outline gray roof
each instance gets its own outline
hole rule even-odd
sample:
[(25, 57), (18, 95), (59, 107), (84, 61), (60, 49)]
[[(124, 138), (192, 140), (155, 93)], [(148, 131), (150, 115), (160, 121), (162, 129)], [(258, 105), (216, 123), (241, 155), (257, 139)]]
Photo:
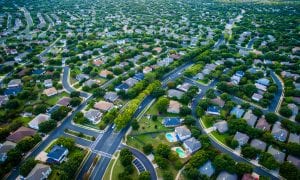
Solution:
[(116, 92), (106, 92), (105, 97), (104, 95), (105, 100), (107, 100), (111, 102), (113, 102), (117, 100), (118, 98), (118, 96)]
[(283, 142), (287, 139), (288, 131), (282, 128), (280, 122), (279, 124), (278, 122), (274, 124), (272, 130), (272, 132), (271, 132), (273, 136), (275, 139)]
[(287, 157), (287, 161), (291, 162), (293, 164), (299, 169), (300, 169), (300, 159), (294, 156), (290, 155)]
[(214, 124), (214, 126), (220, 133), (224, 133), (224, 132), (228, 131), (228, 123), (224, 120), (219, 122), (218, 122)]
[(261, 151), (265, 151), (267, 144), (264, 142), (258, 139), (253, 139), (250, 144), (250, 146), (251, 146), (256, 149), (263, 150)]
[(189, 129), (185, 126), (178, 126), (180, 127), (176, 127), (175, 130), (178, 135), (183, 136), (191, 135), (191, 133)]
[(10, 150), (14, 148), (16, 145), (15, 143), (9, 141), (5, 141), (0, 147), (0, 155), (2, 153), (6, 153)]
[(248, 125), (252, 127), (254, 127), (255, 124), (257, 119), (257, 116), (254, 115), (251, 110), (249, 110), (244, 114), (243, 119), (245, 119)]
[(167, 93), (168, 95), (168, 97), (177, 97), (179, 100), (181, 98), (184, 93), (184, 92), (174, 89), (169, 89)]
[(211, 177), (214, 172), (215, 172), (215, 169), (210, 160), (208, 161), (204, 164), (198, 169), (200, 173), (209, 177)]
[(129, 78), (125, 81), (123, 82), (128, 85), (130, 87), (134, 86), (134, 85), (139, 81), (133, 78)]
[(290, 133), (289, 137), (288, 142), (292, 142), (300, 144), (300, 135), (298, 135), (294, 133)]
[(225, 171), (222, 171), (218, 176), (216, 180), (237, 180), (238, 178), (236, 174), (231, 174)]
[(285, 157), (285, 153), (282, 152), (276, 149), (275, 149), (271, 146), (269, 147), (267, 152), (271, 154), (272, 156), (273, 154), (273, 156), (277, 162), (282, 163), (284, 162)]
[(247, 143), (249, 139), (249, 136), (245, 134), (240, 132), (236, 132), (236, 135), (235, 133), (234, 139), (238, 141), (239, 145), (241, 146)]
[(192, 151), (193, 152), (194, 152), (200, 149), (201, 148), (201, 144), (198, 140), (193, 137), (190, 138), (184, 141), (185, 146), (189, 147)]
[(38, 163), (39, 164), (36, 164), (34, 168), (31, 171), (26, 178), (28, 180), (34, 180), (45, 179), (45, 176), (47, 177), (47, 174), (46, 176), (45, 173), (50, 170), (51, 172), (51, 169), (49, 165), (46, 165)]

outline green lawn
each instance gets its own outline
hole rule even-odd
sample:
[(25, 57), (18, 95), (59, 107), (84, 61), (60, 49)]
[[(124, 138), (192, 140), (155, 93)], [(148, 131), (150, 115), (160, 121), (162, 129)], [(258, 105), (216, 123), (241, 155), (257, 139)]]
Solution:
[(126, 143), (130, 146), (132, 146), (142, 151), (142, 147), (146, 144), (151, 144), (155, 147), (159, 144), (164, 144), (171, 145), (171, 143), (166, 140), (165, 133), (151, 133), (151, 134), (133, 135), (129, 135)]
[(32, 119), (31, 117), (19, 117), (14, 120), (21, 121), (22, 121), (23, 125), (23, 126), (27, 126), (28, 124)]
[(111, 159), (111, 160), (108, 167), (107, 168), (103, 177), (104, 180), (109, 180), (110, 176), (110, 173), (113, 165), (116, 160), (117, 159)]
[(159, 131), (171, 131), (174, 129), (172, 128), (168, 128), (162, 125), (162, 121), (163, 119), (164, 118), (160, 117), (155, 121), (151, 120), (151, 117), (149, 120), (148, 118), (144, 116), (139, 122), (140, 127), (137, 131), (133, 131), (133, 134), (136, 133), (154, 132)]
[(57, 103), (59, 99), (62, 99), (60, 98), (67, 96), (65, 97), (69, 97), (68, 93), (64, 92), (61, 93), (56, 95), (49, 98), (45, 101), (45, 103), (52, 106), (56, 104)]
[(179, 116), (179, 114), (165, 113), (159, 114), (159, 112), (156, 106), (157, 102), (157, 101), (154, 103), (153, 104), (146, 113), (146, 114), (157, 115), (166, 117), (170, 117)]
[[(124, 171), (124, 168), (121, 163), (120, 158), (118, 158), (113, 170), (112, 179), (113, 180), (119, 180), (117, 179), (123, 180), (118, 177), (118, 175)], [(130, 175), (131, 178), (135, 180), (138, 179), (138, 175), (139, 175), (137, 170), (134, 166), (134, 171), (132, 175)], [(110, 180), (108, 179), (110, 178), (106, 179), (104, 180)], [(130, 163), (129, 161), (128, 163)]]
[(82, 138), (90, 141), (94, 141), (95, 139), (95, 137), (94, 136), (90, 136), (79, 132), (67, 129), (65, 129), (64, 132), (68, 134), (69, 134)]
[(210, 133), (212, 134), (210, 135), (212, 135), (218, 140), (224, 144), (226, 145), (226, 138), (229, 138), (230, 136), (230, 135), (226, 133), (222, 134), (218, 133), (220, 132), (214, 131)]

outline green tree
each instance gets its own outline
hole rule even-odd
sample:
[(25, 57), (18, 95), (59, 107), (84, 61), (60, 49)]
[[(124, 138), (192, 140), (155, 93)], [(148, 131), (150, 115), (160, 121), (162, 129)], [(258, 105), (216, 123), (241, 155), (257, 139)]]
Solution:
[(245, 158), (254, 159), (256, 158), (259, 152), (260, 151), (250, 146), (243, 146), (241, 152), (241, 153)]
[(65, 147), (70, 150), (74, 149), (75, 145), (75, 140), (71, 138), (65, 137), (60, 137), (56, 140), (56, 144), (60, 145), (64, 147)]
[(133, 158), (132, 152), (127, 148), (125, 148), (121, 150), (120, 153), (120, 158), (121, 164), (125, 167), (130, 162), (134, 159)]
[(236, 169), (235, 169), (237, 174), (242, 175), (248, 173), (252, 173), (253, 169), (254, 168), (250, 165), (246, 163), (240, 162), (239, 161), (236, 165)]
[(169, 104), (169, 99), (165, 98), (166, 97), (163, 97), (159, 98), (157, 102), (156, 107), (160, 112), (166, 112)]
[(288, 162), (284, 162), (284, 163), (280, 165), (279, 173), (285, 178), (289, 180), (289, 179), (294, 180), (299, 179), (300, 175), (300, 172), (295, 165)]
[(50, 120), (43, 122), (39, 124), (39, 131), (45, 133), (47, 133), (54, 129), (57, 125), (57, 122), (53, 120)]
[(235, 162), (231, 157), (226, 154), (221, 154), (217, 156), (216, 157), (213, 161), (214, 166), (215, 166), (218, 171), (225, 170), (226, 170), (231, 173), (234, 173), (235, 171)]
[(281, 108), (279, 112), (282, 116), (287, 117), (293, 116), (292, 115), (292, 110), (287, 107), (288, 106), (285, 106), (281, 107)]
[(272, 155), (266, 152), (262, 152), (259, 159), (259, 163), (265, 167), (271, 170), (277, 169), (279, 166), (279, 164)]
[(39, 104), (35, 106), (33, 113), (36, 115), (40, 114), (41, 113), (45, 113), (47, 109), (47, 105), (43, 104)]
[(141, 180), (151, 180), (151, 177), (149, 172), (147, 171), (143, 171), (145, 172), (140, 173), (138, 179)]
[(149, 154), (153, 151), (153, 147), (152, 144), (147, 144), (143, 146), (143, 151), (145, 154)]
[(156, 148), (155, 153), (156, 151), (156, 154), (164, 158), (168, 159), (171, 152), (171, 150), (170, 146), (169, 146), (165, 144), (159, 144)]
[(60, 107), (55, 111), (51, 114), (51, 119), (58, 121), (59, 121), (66, 117), (67, 115), (71, 110), (70, 108), (63, 106)]
[(278, 121), (279, 118), (278, 117), (275, 113), (270, 113), (272, 112), (268, 113), (265, 115), (265, 119), (270, 123), (273, 124), (277, 121)]
[(139, 125), (138, 121), (135, 119), (134, 119), (131, 124), (131, 125), (133, 129), (134, 130), (138, 130), (140, 126)]
[(33, 158), (28, 158), (25, 162), (21, 164), (20, 169), (20, 174), (25, 177), (27, 176), (37, 163), (37, 161)]
[(80, 105), (81, 101), (81, 98), (79, 97), (73, 97), (70, 102), (70, 104), (72, 107), (76, 107), (76, 106)]

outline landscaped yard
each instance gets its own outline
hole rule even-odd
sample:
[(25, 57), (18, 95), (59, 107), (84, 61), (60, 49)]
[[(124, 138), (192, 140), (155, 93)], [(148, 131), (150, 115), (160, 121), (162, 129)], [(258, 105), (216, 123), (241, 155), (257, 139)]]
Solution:
[(132, 135), (133, 134), (137, 133), (154, 132), (160, 131), (158, 132), (165, 131), (171, 131), (175, 128), (168, 128), (162, 125), (162, 121), (163, 119), (164, 118), (160, 117), (155, 121), (153, 121), (150, 117), (149, 120), (147, 116), (145, 116), (141, 118), (139, 122), (140, 127), (137, 131), (133, 131)]
[(157, 100), (149, 109), (145, 114), (158, 115), (158, 116), (169, 117), (174, 117), (179, 116), (178, 114), (166, 113), (164, 113), (160, 114), (156, 106), (157, 102)]
[(129, 135), (127, 138), (127, 143), (128, 145), (136, 148), (142, 151), (142, 147), (146, 144), (151, 144), (155, 147), (160, 144), (162, 143), (163, 144), (171, 145), (171, 143), (167, 141), (166, 136), (165, 138), (165, 133), (148, 133), (150, 134), (133, 135)]
[(225, 133), (223, 134), (218, 133), (220, 132), (214, 131), (210, 133), (212, 134), (210, 135), (212, 135), (218, 140), (224, 144), (226, 144), (226, 138), (229, 138), (230, 136), (230, 135)]
[(57, 103), (60, 98), (61, 100), (61, 98), (66, 96), (67, 98), (69, 96), (68, 93), (64, 92), (61, 93), (56, 95), (49, 98), (45, 101), (45, 103), (52, 106), (56, 104)]
[[(105, 172), (104, 177), (103, 179), (108, 180), (110, 180), (110, 174), (112, 170), (112, 180), (121, 179), (117, 176), (124, 171), (124, 168), (121, 163), (120, 158), (116, 159), (113, 159), (111, 160), (109, 165)], [(132, 175), (129, 176), (133, 179), (138, 179), (138, 175), (139, 175), (137, 170), (134, 166), (134, 171)], [(115, 162), (116, 160), (116, 163), (113, 168), (113, 165)], [(115, 156), (117, 156), (119, 152), (117, 152)]]

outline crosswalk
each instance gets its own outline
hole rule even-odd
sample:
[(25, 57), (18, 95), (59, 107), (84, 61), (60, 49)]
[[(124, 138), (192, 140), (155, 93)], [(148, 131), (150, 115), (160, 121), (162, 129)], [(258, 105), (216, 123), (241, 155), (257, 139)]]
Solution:
[(99, 150), (92, 149), (92, 153), (93, 152), (104, 157), (111, 158), (113, 157), (112, 154), (107, 153), (102, 151), (97, 151)]

